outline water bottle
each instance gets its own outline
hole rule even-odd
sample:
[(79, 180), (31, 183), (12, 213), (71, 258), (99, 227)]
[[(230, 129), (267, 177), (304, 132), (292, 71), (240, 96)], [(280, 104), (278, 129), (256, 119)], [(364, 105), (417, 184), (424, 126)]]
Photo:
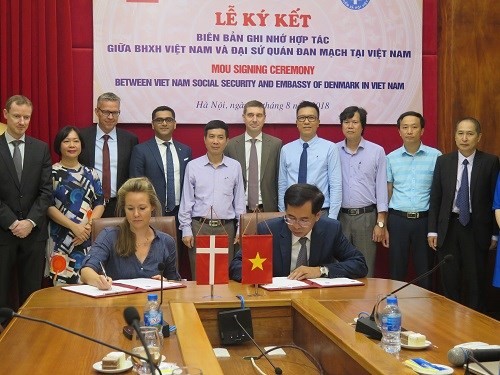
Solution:
[(155, 294), (148, 294), (148, 300), (145, 306), (144, 313), (144, 326), (153, 326), (157, 327), (160, 333), (162, 332), (163, 320), (163, 316), (161, 307), (158, 300), (158, 296)]
[(401, 340), (400, 336), (401, 330), (401, 312), (398, 306), (397, 297), (395, 296), (389, 296), (387, 299), (387, 304), (382, 312), (381, 323), (382, 338), (381, 342), (381, 346), (387, 353), (398, 356), (401, 349)]

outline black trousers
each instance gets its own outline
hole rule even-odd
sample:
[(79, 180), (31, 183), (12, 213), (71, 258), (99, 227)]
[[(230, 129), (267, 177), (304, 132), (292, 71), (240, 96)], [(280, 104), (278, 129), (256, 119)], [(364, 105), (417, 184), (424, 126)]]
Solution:
[[(428, 218), (424, 217), (416, 219), (409, 219), (393, 214), (389, 211), (388, 229), (389, 233), (389, 244), (390, 274), (392, 279), (406, 281), (408, 270), (408, 264), (410, 252), (410, 247), (413, 257), (413, 261), (416, 274), (418, 276), (428, 271), (431, 267), (434, 256), (433, 252), (428, 245), (427, 235), (428, 231), (427, 225), (428, 223)], [(418, 284), (426, 289), (430, 289), (431, 285), (431, 277), (429, 276), (420, 281)]]
[(452, 215), (450, 219), (448, 230), (443, 244), (438, 250), (439, 261), (449, 254), (453, 255), (453, 260), (445, 265), (441, 268), (441, 275), (443, 287), (443, 291), (446, 297), (463, 304), (475, 310), (483, 311), (485, 307), (485, 292), (487, 284), (486, 276), (488, 249), (478, 249), (475, 242), (471, 221), (467, 226), (463, 226), (458, 220), (458, 215)]

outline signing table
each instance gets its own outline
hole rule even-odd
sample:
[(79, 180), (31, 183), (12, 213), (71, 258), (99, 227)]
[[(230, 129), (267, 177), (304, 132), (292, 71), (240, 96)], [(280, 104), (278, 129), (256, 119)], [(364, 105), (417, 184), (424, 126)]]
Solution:
[[(231, 358), (217, 359), (211, 348), (220, 347), (216, 313), (221, 310), (240, 307), (236, 294), (245, 296), (246, 306), (251, 308), (255, 340), (262, 346), (295, 344), (309, 351), (319, 360), (327, 374), (416, 374), (402, 363), (406, 358), (421, 357), (431, 362), (449, 365), (447, 359), (447, 351), (460, 342), (481, 341), (493, 344), (498, 342), (499, 322), (438, 295), (416, 286), (410, 286), (397, 293), (405, 328), (425, 334), (432, 344), (429, 348), (420, 351), (402, 350), (399, 360), (385, 353), (376, 342), (355, 331), (352, 322), (360, 311), (371, 312), (378, 294), (385, 294), (401, 286), (402, 282), (382, 279), (360, 279), (366, 284), (361, 286), (281, 291), (267, 291), (259, 289), (259, 296), (251, 296), (255, 288), (234, 282), (214, 287), (214, 298), (210, 297), (210, 286), (197, 286), (195, 282), (186, 282), (187, 288), (164, 290), (164, 314), (167, 321), (177, 327), (177, 331), (164, 340), (163, 353), (169, 361), (201, 368), (204, 375), (233, 374), (256, 374), (255, 370), (244, 356), (260, 354), (250, 342), (228, 348)], [(93, 374), (92, 364), (100, 360), (110, 349), (48, 326), (15, 318), (0, 336), (0, 374), (55, 373)], [(55, 288), (42, 289), (31, 296), (20, 310), (20, 314), (48, 320), (130, 351), (132, 343), (122, 335), (124, 307), (135, 306), (142, 315), (147, 293), (141, 293), (95, 299)], [(298, 350), (285, 348), (286, 356), (273, 356), (273, 363), (282, 368), (284, 374), (318, 374), (312, 362)], [(273, 373), (272, 368), (264, 359), (259, 359), (258, 364), (267, 375)], [(464, 374), (463, 369), (456, 367), (455, 374)]]

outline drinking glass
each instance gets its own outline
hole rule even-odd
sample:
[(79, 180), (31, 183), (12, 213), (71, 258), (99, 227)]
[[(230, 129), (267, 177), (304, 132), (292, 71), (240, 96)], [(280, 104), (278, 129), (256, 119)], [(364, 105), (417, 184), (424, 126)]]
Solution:
[[(161, 354), (161, 339), (157, 327), (141, 326), (140, 331), (144, 338), (147, 347), (151, 355), (154, 364), (158, 366), (161, 362), (162, 355)], [(147, 361), (132, 357), (132, 361), (134, 365), (134, 369), (140, 374), (144, 373), (145, 374), (150, 373), (149, 365)], [(132, 352), (144, 358), (148, 358), (145, 350), (138, 335), (134, 334)]]

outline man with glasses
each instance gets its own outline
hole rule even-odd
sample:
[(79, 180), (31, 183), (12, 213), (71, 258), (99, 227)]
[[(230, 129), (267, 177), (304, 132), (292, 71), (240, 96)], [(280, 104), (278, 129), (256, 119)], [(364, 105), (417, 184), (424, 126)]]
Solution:
[[(284, 195), (284, 200), (286, 207), (286, 216), (259, 223), (257, 228), (258, 234), (268, 234), (270, 229), (273, 235), (273, 277), (286, 277), (297, 280), (309, 278), (327, 277), (332, 278), (340, 277), (357, 278), (365, 277), (368, 271), (364, 256), (356, 247), (349, 242), (342, 232), (340, 222), (324, 216), (320, 213), (325, 198), (323, 194), (316, 186), (308, 184), (294, 184), (287, 189)], [(241, 281), (241, 271), (242, 255), (239, 251), (230, 265), (230, 278), (237, 281)]]
[(258, 207), (261, 211), (274, 212), (278, 210), (277, 184), (278, 178), (279, 155), (282, 145), (282, 141), (278, 138), (269, 135), (262, 132), (266, 117), (265, 107), (260, 101), (252, 100), (245, 104), (242, 117), (246, 127), (246, 132), (234, 138), (230, 139), (225, 150), (224, 154), (236, 160), (241, 164), (246, 191), (247, 211), (252, 212)]
[(337, 219), (342, 199), (342, 181), (341, 168), (338, 149), (334, 143), (317, 136), (317, 131), (320, 123), (318, 106), (314, 102), (304, 101), (297, 106), (296, 115), (296, 122), (300, 135), (299, 139), (285, 145), (281, 150), (278, 186), (278, 204), (280, 212), (285, 210), (284, 195), (287, 188), (296, 183), (307, 183), (316, 185), (325, 196), (322, 213), (333, 219)]
[(100, 176), (102, 183), (106, 206), (102, 217), (114, 217), (116, 206), (116, 195), (118, 190), (121, 186), (129, 177), (129, 170), (130, 158), (133, 147), (138, 144), (138, 138), (133, 134), (124, 130), (116, 128), (120, 112), (120, 99), (115, 93), (107, 92), (98, 97), (95, 113), (98, 119), (97, 125), (82, 129), (81, 132), (82, 138), (86, 146), (82, 151), (79, 157), (80, 163), (97, 170)]
[(177, 141), (173, 140), (173, 133), (176, 127), (175, 113), (173, 109), (167, 106), (159, 106), (152, 113), (152, 129), (154, 130), (155, 136), (147, 141), (134, 147), (131, 158), (129, 171), (130, 177), (147, 177), (151, 180), (163, 208), (162, 216), (177, 216), (186, 165), (192, 158), (192, 151), (190, 147)]

